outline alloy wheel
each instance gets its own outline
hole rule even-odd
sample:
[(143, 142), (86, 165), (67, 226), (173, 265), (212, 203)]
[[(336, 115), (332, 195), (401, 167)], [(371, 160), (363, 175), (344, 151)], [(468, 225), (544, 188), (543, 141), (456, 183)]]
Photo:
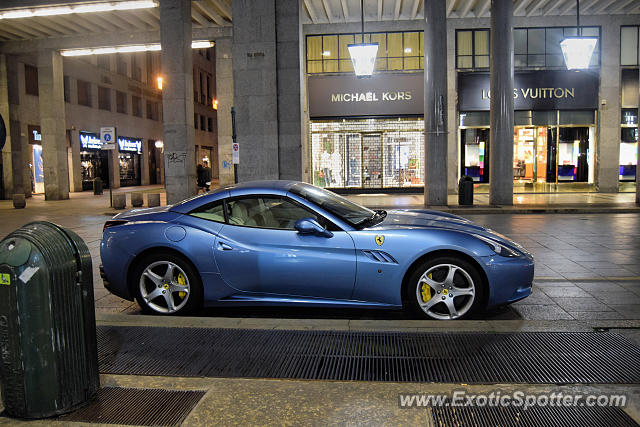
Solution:
[(140, 295), (148, 307), (156, 312), (168, 314), (180, 311), (187, 303), (191, 290), (191, 288), (188, 276), (180, 266), (170, 261), (158, 261), (151, 264), (145, 268), (140, 277), (139, 284)]
[(460, 266), (452, 264), (438, 264), (426, 270), (419, 279), (416, 288), (416, 296), (419, 307), (430, 317), (440, 320), (451, 320), (464, 316), (472, 307), (476, 294), (475, 284), (469, 273)]

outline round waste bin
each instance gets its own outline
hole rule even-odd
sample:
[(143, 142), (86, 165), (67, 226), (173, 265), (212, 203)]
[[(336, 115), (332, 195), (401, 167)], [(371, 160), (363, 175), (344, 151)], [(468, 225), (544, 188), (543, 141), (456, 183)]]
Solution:
[(459, 181), (458, 196), (458, 201), (459, 205), (473, 205), (473, 194), (474, 190), (473, 185), (473, 178), (467, 175), (463, 175)]
[(85, 243), (74, 233), (49, 222), (35, 222), (26, 225), (10, 234), (0, 242), (0, 379), (6, 415), (22, 418), (44, 418), (72, 411), (88, 402), (98, 389), (99, 382), (91, 255)]
[(96, 177), (93, 182), (93, 187), (94, 195), (102, 195), (103, 193), (103, 183), (101, 178), (97, 177)]

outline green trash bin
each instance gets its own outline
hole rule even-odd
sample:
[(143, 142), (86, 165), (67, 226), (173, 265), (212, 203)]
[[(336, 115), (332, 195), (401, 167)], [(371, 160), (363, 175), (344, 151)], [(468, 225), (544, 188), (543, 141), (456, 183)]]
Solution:
[(85, 243), (74, 233), (49, 222), (35, 222), (26, 225), (10, 234), (0, 242), (0, 380), (2, 388), (2, 398), (7, 415), (20, 418), (44, 418), (69, 412), (87, 403), (99, 388), (99, 380), (91, 256)]

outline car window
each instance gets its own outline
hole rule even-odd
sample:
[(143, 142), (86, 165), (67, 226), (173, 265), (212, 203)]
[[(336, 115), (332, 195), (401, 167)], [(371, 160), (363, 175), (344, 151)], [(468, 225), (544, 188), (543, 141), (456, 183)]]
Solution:
[(224, 223), (225, 222), (224, 211), (224, 205), (223, 201), (216, 201), (216, 202), (209, 204), (203, 206), (196, 209), (190, 213), (190, 215), (207, 220)]
[(306, 218), (320, 219), (317, 215), (293, 202), (284, 198), (275, 196), (261, 196), (257, 197), (248, 197), (227, 201), (228, 224), (235, 225), (274, 229), (295, 230), (295, 224), (299, 219)]

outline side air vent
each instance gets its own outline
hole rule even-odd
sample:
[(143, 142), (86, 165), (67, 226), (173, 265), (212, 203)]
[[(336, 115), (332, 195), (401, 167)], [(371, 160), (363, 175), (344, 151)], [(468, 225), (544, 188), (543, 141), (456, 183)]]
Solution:
[(361, 250), (367, 257), (376, 262), (385, 263), (392, 263), (397, 264), (397, 262), (392, 256), (387, 253), (383, 251), (369, 250)]

